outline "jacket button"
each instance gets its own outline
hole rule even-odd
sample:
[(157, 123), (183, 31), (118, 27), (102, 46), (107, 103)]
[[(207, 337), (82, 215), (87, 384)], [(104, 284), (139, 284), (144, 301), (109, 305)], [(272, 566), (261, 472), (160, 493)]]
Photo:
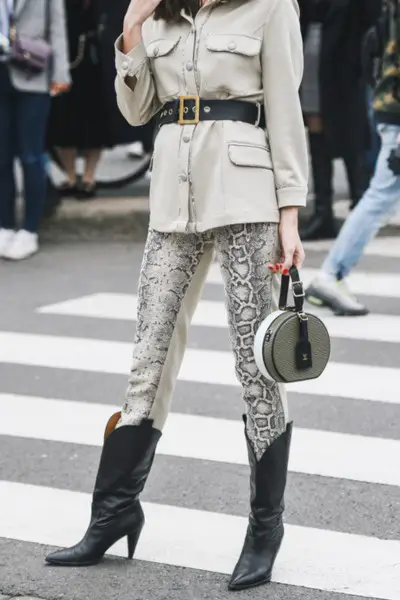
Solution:
[(153, 55), (156, 56), (159, 54), (159, 48), (157, 47), (155, 47), (153, 51)]
[(124, 70), (128, 70), (129, 65), (127, 61), (124, 61), (121, 66), (122, 66), (123, 71)]
[(228, 46), (228, 49), (232, 51), (236, 49), (237, 46), (235, 42), (230, 42)]
[(183, 182), (187, 182), (187, 178), (188, 179), (186, 174), (181, 174), (180, 179)]
[(187, 72), (188, 71), (192, 71), (193, 69), (193, 64), (192, 62), (188, 62), (186, 65)]
[(186, 143), (190, 142), (190, 136), (186, 135), (184, 136), (183, 137), (183, 141)]

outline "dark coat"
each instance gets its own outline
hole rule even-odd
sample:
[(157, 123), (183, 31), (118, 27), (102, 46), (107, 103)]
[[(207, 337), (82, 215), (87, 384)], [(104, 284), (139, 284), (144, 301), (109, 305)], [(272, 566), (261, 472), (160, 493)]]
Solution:
[(115, 75), (116, 77), (114, 44), (116, 39), (122, 32), (124, 16), (131, 0), (91, 0), (94, 4), (99, 36), (100, 61), (102, 69), (103, 79), (103, 88), (105, 96), (111, 145), (127, 144), (138, 139), (138, 132), (128, 124), (121, 114), (116, 103), (116, 95), (114, 85)]
[(307, 29), (313, 18), (319, 18), (323, 23), (322, 43), (320, 59), (320, 86), (321, 114), (326, 132), (330, 141), (332, 155), (336, 157), (351, 157), (369, 148), (370, 138), (366, 94), (366, 83), (362, 66), (362, 46), (366, 31), (375, 24), (380, 14), (382, 0), (299, 0), (303, 37), (307, 36)]
[(98, 137), (105, 143), (101, 145), (109, 147), (132, 142), (137, 138), (135, 131), (123, 118), (117, 106), (114, 85), (116, 73), (114, 55), (114, 44), (117, 37), (122, 32), (124, 15), (129, 5), (129, 0), (66, 0), (66, 6), (68, 25), (68, 36), (70, 59), (72, 63), (79, 55), (79, 39), (81, 35), (90, 33), (90, 37), (85, 46), (85, 60), (91, 61), (93, 57), (97, 68), (87, 71), (82, 63), (75, 69), (71, 71), (73, 82), (81, 91), (84, 96), (79, 102), (87, 107), (83, 110), (91, 110), (97, 113), (94, 122), (102, 122), (102, 130)]

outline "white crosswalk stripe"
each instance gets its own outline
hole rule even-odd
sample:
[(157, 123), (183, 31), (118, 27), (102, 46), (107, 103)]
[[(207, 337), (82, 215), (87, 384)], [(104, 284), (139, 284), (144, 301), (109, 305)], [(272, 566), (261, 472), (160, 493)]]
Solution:
[[(274, 581), (278, 582), (330, 591), (341, 591), (345, 594), (378, 598), (384, 600), (398, 600), (398, 587), (400, 580), (400, 563), (393, 558), (400, 555), (400, 542), (387, 541), (360, 536), (289, 525), (274, 574)], [(138, 546), (137, 559), (229, 574), (232, 570), (243, 540), (247, 519), (234, 516), (168, 506), (144, 504), (148, 522)], [(87, 524), (90, 497), (85, 494), (50, 488), (0, 481), (0, 492), (5, 512), (12, 513), (15, 517), (2, 525), (2, 536), (53, 545), (72, 545), (79, 537)], [(126, 556), (124, 541), (120, 541), (113, 549), (114, 554)], [(35, 519), (26, 509), (26, 496), (35, 508)], [(63, 519), (59, 518), (59, 506), (68, 507), (63, 513)], [(346, 557), (345, 569), (341, 560)]]
[[(377, 600), (399, 600), (400, 580), (400, 541), (350, 531), (340, 531), (333, 521), (330, 528), (287, 524), (285, 540), (274, 571), (273, 581), (311, 590), (321, 590), (346, 597), (350, 595)], [(247, 521), (243, 516), (205, 510), (200, 500), (197, 509), (156, 502), (145, 502), (146, 524), (135, 559), (222, 574), (230, 574), (240, 550)], [(367, 486), (372, 495), (381, 485), (389, 495), (400, 490), (400, 438), (393, 427), (393, 438), (358, 434), (312, 427), (294, 427), (289, 473), (318, 482), (322, 488), (329, 479), (336, 482), (339, 497), (354, 485)], [(101, 447), (105, 422), (120, 406), (57, 396), (3, 392), (0, 382), (0, 439), (25, 439), (28, 445), (40, 441), (69, 448)], [(75, 543), (86, 529), (91, 497), (80, 490), (63, 489), (26, 480), (15, 481), (0, 472), (0, 503), (2, 513), (13, 517), (0, 520), (0, 537), (42, 545), (63, 546)], [(57, 369), (61, 381), (66, 372), (91, 373), (95, 376), (127, 376), (132, 353), (132, 343), (99, 338), (44, 332), (1, 330), (0, 329), (0, 364), (23, 368), (34, 367), (44, 380)], [(241, 469), (248, 463), (242, 423), (227, 418), (179, 412), (171, 412), (158, 447), (158, 454), (167, 460), (181, 459), (188, 462), (195, 473), (200, 460), (217, 467), (231, 465)], [(359, 402), (366, 414), (372, 407), (395, 407), (400, 404), (400, 368), (378, 364), (370, 365), (344, 362), (336, 355), (320, 379), (288, 385), (290, 403), (306, 396), (317, 402), (320, 397), (329, 398), (332, 405), (342, 406), (342, 401)], [(238, 388), (231, 352), (213, 349), (213, 330), (226, 329), (226, 311), (223, 301), (201, 300), (192, 321), (195, 328), (209, 328), (209, 343), (206, 347), (187, 348), (178, 379), (191, 387), (208, 384), (223, 390)], [(53, 319), (68, 317), (79, 323), (131, 321), (136, 319), (137, 297), (130, 294), (100, 291), (66, 298), (37, 307), (35, 318), (44, 324), (51, 314)], [(337, 319), (323, 310), (311, 310), (324, 317), (334, 344), (353, 340), (366, 344), (388, 344), (396, 353), (400, 337), (400, 315), (372, 314), (362, 318)], [(390, 299), (400, 298), (400, 273), (385, 274), (358, 271), (350, 278), (354, 293)], [(390, 242), (388, 251), (381, 240), (370, 247), (370, 254), (399, 256), (395, 242)], [(211, 288), (222, 283), (218, 266), (213, 264), (206, 284)], [(109, 552), (117, 556), (126, 556), (125, 540), (121, 540)], [(303, 269), (306, 283), (314, 276), (315, 269)], [(25, 510), (28, 496), (30, 511)]]
[[(400, 276), (399, 272), (387, 274), (388, 273), (370, 273), (358, 271), (349, 275), (349, 284), (354, 294), (358, 295), (377, 296), (384, 298), (400, 298)], [(207, 281), (212, 284), (222, 284), (221, 272), (217, 263), (212, 263)], [(317, 274), (319, 270), (312, 268), (305, 268), (300, 271), (303, 281), (306, 287)]]
[[(130, 343), (78, 338), (8, 332), (0, 332), (0, 362), (65, 369), (70, 369), (113, 374), (126, 374), (129, 370), (132, 348)], [(400, 370), (392, 368), (330, 362), (320, 379), (288, 384), (288, 391), (306, 394), (348, 397), (371, 401), (400, 404)], [(180, 380), (195, 383), (206, 383), (230, 386), (239, 386), (234, 370), (233, 359), (230, 352), (189, 348), (186, 352), (179, 376)], [(199, 369), (200, 364), (207, 365), (207, 369)]]
[[(400, 441), (365, 437), (340, 433), (296, 428), (293, 434), (293, 448), (290, 460), (290, 470), (301, 473), (391, 485), (400, 487)], [(18, 396), (0, 395), (0, 435), (10, 435), (28, 438), (97, 446), (102, 444), (102, 429), (109, 416), (119, 410), (118, 406)], [(172, 413), (169, 417), (157, 451), (165, 455), (235, 464), (247, 464), (247, 456), (241, 422), (200, 416)], [(45, 421), (41, 415), (46, 415)], [(351, 455), (351, 461), (346, 460)]]
[[(398, 236), (379, 237), (372, 240), (365, 249), (364, 254), (367, 256), (373, 256), (393, 258), (400, 258), (400, 241)], [(318, 241), (306, 242), (303, 244), (306, 252), (311, 251), (328, 251), (332, 246), (334, 242), (333, 240), (322, 240)]]
[[(82, 317), (132, 321), (136, 319), (138, 298), (134, 295), (110, 293), (98, 293), (39, 308), (39, 312), (43, 314), (49, 314)], [(327, 310), (307, 306), (307, 310), (323, 318), (331, 336), (340, 338), (400, 343), (400, 317), (381, 314), (370, 314), (364, 318), (352, 317), (341, 319), (331, 316)], [(224, 302), (201, 300), (193, 317), (192, 325), (208, 327), (227, 328), (227, 312)]]

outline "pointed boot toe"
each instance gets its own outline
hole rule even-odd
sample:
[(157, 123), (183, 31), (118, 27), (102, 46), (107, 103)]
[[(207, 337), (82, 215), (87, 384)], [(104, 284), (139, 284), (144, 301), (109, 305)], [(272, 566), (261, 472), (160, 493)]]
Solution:
[(60, 566), (79, 567), (97, 564), (108, 550), (119, 540), (126, 536), (128, 559), (133, 557), (144, 523), (144, 514), (138, 497), (142, 491), (151, 468), (156, 448), (161, 432), (152, 428), (152, 421), (146, 419), (139, 425), (127, 425), (116, 428), (121, 413), (117, 413), (110, 418), (106, 427), (104, 444), (93, 494), (91, 519), (87, 531), (79, 543), (69, 548), (59, 550), (48, 555), (45, 559), (48, 564)]
[(50, 565), (61, 566), (88, 566), (96, 564), (102, 559), (102, 555), (89, 555), (79, 549), (78, 545), (71, 548), (61, 549), (51, 553), (45, 557), (45, 561)]
[(258, 586), (269, 583), (272, 576), (266, 572), (265, 566), (259, 564), (259, 569), (249, 566), (241, 565), (240, 569), (235, 570), (228, 585), (228, 589), (231, 591), (238, 591)]
[(249, 518), (249, 522), (243, 548), (228, 585), (228, 589), (232, 591), (245, 589), (269, 583), (271, 579), (273, 567), (284, 536), (283, 514), (284, 508), (284, 494), (286, 483), (290, 443), (293, 423), (289, 423), (286, 429), (267, 449), (259, 461), (256, 458), (251, 442), (246, 435), (250, 466), (251, 512)]
[(241, 555), (237, 563), (228, 586), (228, 590), (241, 590), (269, 583), (271, 581), (272, 569), (284, 535), (283, 525), (282, 523), (274, 534), (270, 533), (260, 536), (249, 526), (244, 545)]

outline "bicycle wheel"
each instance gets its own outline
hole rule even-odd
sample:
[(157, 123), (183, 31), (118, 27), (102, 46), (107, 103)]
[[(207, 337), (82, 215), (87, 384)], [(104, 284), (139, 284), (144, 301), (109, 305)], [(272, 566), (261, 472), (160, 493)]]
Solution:
[[(119, 146), (112, 149), (103, 151), (96, 173), (96, 180), (98, 189), (119, 189), (130, 185), (141, 179), (148, 170), (151, 162), (151, 154), (144, 154), (141, 158), (134, 159), (128, 156), (126, 146)], [(63, 169), (58, 155), (56, 149), (50, 147), (49, 152), (52, 163), (51, 174), (53, 181), (57, 184), (63, 177)], [(77, 168), (78, 174), (82, 172), (82, 162), (79, 158)]]

